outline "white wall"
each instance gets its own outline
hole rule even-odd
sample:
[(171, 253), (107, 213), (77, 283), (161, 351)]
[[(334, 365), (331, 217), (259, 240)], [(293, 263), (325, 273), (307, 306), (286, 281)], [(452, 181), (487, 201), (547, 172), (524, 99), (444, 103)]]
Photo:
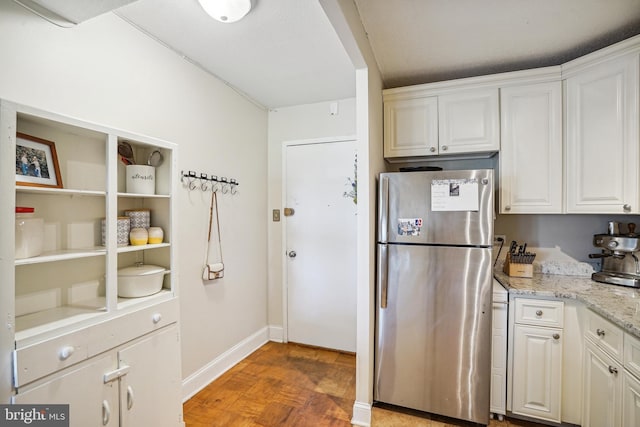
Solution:
[(382, 135), (382, 123), (383, 119), (382, 106), (382, 79), (357, 10), (353, 0), (320, 0), (323, 7), (353, 63), (356, 70), (356, 126), (358, 154), (358, 214), (357, 307), (356, 401), (354, 405), (352, 421), (354, 425), (369, 426), (371, 419), (371, 405), (373, 401), (373, 392), (375, 269), (376, 180), (379, 172), (384, 170)]
[(257, 107), (224, 84), (141, 33), (113, 14), (100, 16), (70, 29), (59, 28), (37, 17), (11, 1), (1, 1), (0, 9), (0, 97), (20, 103), (112, 127), (172, 141), (179, 145), (179, 168), (236, 178), (240, 183), (238, 195), (220, 197), (220, 216), (225, 262), (225, 278), (218, 283), (203, 285), (201, 274), (208, 216), (208, 199), (199, 192), (178, 191), (178, 229), (171, 235), (176, 236), (180, 287), (183, 378), (199, 373), (201, 369), (240, 342), (263, 331), (266, 335), (267, 234), (265, 214), (267, 205), (267, 112)]
[[(268, 149), (268, 198), (269, 214), (274, 209), (283, 209), (282, 200), (282, 150), (283, 142), (288, 141), (311, 139), (340, 136), (355, 136), (356, 131), (355, 116), (355, 98), (335, 101), (338, 105), (338, 115), (330, 115), (330, 105), (334, 102), (324, 102), (277, 109), (269, 112)], [(282, 271), (282, 255), (284, 251), (282, 239), (282, 227), (283, 221), (273, 223), (269, 217), (268, 236), (268, 263), (269, 267), (268, 290), (268, 322), (272, 329), (272, 339), (282, 339), (283, 314)]]

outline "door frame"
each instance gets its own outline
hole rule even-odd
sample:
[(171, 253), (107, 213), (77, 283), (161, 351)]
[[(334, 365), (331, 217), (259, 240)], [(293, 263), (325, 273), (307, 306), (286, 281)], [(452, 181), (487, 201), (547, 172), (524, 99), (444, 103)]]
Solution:
[(354, 146), (357, 154), (357, 138), (354, 134), (350, 136), (342, 136), (283, 141), (282, 143), (281, 158), (282, 156), (281, 169), (282, 184), (281, 201), (282, 246), (281, 259), (282, 283), (282, 312), (283, 342), (288, 343), (288, 290), (287, 257), (287, 228), (284, 215), (284, 208), (286, 204), (287, 188), (287, 148), (292, 146), (333, 143), (350, 141), (354, 141)]

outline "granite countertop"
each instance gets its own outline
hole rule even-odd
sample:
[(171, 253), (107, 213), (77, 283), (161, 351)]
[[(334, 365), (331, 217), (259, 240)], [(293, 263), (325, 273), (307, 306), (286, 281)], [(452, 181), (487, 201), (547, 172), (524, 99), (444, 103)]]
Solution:
[(640, 289), (621, 286), (604, 284), (593, 281), (590, 277), (570, 276), (534, 273), (533, 278), (522, 278), (510, 277), (497, 268), (494, 272), (494, 277), (507, 289), (510, 295), (518, 295), (574, 299), (581, 302), (587, 307), (640, 339)]

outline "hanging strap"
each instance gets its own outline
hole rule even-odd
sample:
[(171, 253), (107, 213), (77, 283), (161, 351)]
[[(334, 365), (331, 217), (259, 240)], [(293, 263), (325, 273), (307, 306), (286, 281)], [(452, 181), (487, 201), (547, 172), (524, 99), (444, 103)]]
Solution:
[(218, 211), (217, 196), (215, 191), (212, 191), (212, 195), (210, 209), (210, 215), (209, 222), (207, 246), (205, 263), (208, 263), (209, 255), (209, 248), (210, 244), (212, 227), (214, 207), (215, 205), (215, 219), (218, 237), (218, 244), (220, 256), (220, 262), (223, 262), (223, 259), (221, 241), (220, 228)]

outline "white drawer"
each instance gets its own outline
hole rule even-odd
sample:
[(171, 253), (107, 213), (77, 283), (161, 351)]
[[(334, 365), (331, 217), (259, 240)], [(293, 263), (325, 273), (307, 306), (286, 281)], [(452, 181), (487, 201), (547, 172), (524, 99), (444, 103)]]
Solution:
[(640, 340), (634, 336), (628, 333), (624, 333), (624, 365), (627, 370), (633, 374), (638, 378), (640, 378)]
[(623, 338), (624, 334), (622, 329), (599, 315), (588, 309), (587, 314), (587, 328), (585, 332), (585, 336), (605, 351), (617, 361), (622, 363), (623, 357)]
[(564, 317), (563, 312), (564, 304), (562, 301), (550, 300), (542, 300), (523, 298), (515, 298), (515, 322), (521, 324), (559, 328), (563, 328), (563, 321)]
[(88, 330), (85, 329), (24, 347), (14, 351), (14, 383), (15, 387), (19, 387), (29, 383), (37, 379), (84, 360), (88, 357)]
[(89, 356), (93, 356), (102, 352), (118, 346), (129, 341), (175, 322), (178, 320), (178, 302), (175, 298), (156, 305), (133, 312), (127, 313), (99, 324), (91, 326), (88, 339), (88, 350)]

